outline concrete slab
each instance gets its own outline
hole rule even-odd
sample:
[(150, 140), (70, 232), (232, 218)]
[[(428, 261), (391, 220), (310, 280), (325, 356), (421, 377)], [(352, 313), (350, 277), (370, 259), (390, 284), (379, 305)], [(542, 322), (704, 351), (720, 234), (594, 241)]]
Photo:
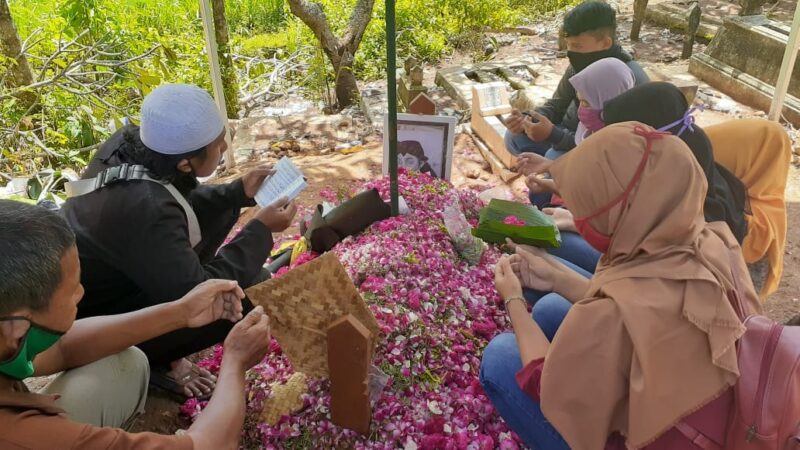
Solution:
[(436, 75), (436, 83), (444, 88), (449, 95), (453, 98), (462, 109), (470, 109), (472, 105), (472, 89), (474, 85), (498, 79), (506, 80), (503, 75), (513, 74), (513, 82), (518, 85), (523, 82), (529, 85), (534, 84), (538, 85), (537, 80), (540, 74), (537, 69), (541, 61), (534, 57), (523, 57), (513, 59), (440, 69)]

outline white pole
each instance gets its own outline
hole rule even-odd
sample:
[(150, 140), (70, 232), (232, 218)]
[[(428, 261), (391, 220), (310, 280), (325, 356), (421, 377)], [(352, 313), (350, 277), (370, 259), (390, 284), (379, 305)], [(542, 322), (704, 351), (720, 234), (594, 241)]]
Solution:
[(778, 79), (775, 87), (773, 100), (769, 112), (769, 119), (775, 121), (779, 121), (795, 64), (798, 48), (800, 44), (800, 2), (796, 7), (791, 29), (786, 46)]
[[(215, 35), (212, 12), (209, 4), (209, 0), (200, 0), (200, 10), (202, 18), (205, 37), (206, 49), (208, 55), (214, 96), (219, 109), (226, 123), (228, 118), (224, 91)], [(236, 166), (234, 153), (230, 146), (230, 133), (226, 133), (225, 139), (229, 149), (225, 154), (225, 168), (229, 170)]]

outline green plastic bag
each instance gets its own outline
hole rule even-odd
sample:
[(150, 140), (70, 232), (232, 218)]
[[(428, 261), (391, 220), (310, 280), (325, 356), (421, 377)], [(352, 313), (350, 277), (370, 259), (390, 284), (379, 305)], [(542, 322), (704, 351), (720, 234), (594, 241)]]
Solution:
[[(516, 202), (497, 199), (492, 199), (487, 207), (483, 208), (480, 213), (478, 227), (473, 230), (473, 234), (488, 242), (504, 244), (507, 237), (517, 243), (541, 247), (551, 247), (556, 248), (560, 247), (561, 239), (559, 231), (552, 218), (532, 206)], [(525, 225), (514, 225), (503, 223), (510, 215), (525, 223)]]

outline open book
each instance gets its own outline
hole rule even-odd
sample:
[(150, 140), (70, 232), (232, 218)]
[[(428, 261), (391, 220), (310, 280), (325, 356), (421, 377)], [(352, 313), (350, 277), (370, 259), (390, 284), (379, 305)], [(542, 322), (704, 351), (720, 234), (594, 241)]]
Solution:
[(275, 174), (265, 180), (255, 197), (257, 204), (262, 207), (269, 206), (282, 197), (286, 197), (290, 200), (294, 199), (308, 186), (301, 172), (292, 162), (288, 157), (282, 157), (274, 167)]

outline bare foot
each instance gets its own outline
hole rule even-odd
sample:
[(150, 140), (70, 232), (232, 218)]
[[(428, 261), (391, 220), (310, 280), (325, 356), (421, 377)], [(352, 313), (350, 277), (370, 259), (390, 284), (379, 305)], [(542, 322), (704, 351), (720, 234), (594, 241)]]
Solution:
[(191, 398), (206, 399), (210, 397), (216, 385), (216, 377), (205, 369), (201, 368), (184, 358), (174, 361), (171, 365), (171, 371), (151, 374), (151, 381), (156, 385), (171, 392)]

